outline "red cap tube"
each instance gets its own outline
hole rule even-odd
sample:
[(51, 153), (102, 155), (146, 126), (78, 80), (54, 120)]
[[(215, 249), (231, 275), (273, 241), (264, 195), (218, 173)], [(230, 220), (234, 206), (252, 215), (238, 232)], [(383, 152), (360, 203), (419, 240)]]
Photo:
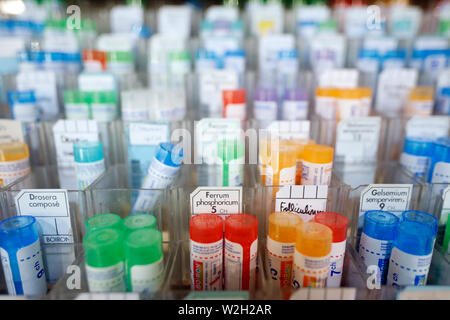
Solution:
[(332, 230), (333, 234), (333, 242), (341, 242), (347, 239), (347, 235), (348, 219), (343, 215), (338, 213), (332, 212), (321, 212), (316, 214), (314, 218), (315, 222), (328, 226)]

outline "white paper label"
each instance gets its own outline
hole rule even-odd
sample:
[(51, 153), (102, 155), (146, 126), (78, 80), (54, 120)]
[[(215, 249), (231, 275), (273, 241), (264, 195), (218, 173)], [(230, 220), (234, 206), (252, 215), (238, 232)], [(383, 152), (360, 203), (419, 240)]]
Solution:
[(41, 236), (43, 243), (51, 244), (60, 243), (64, 244), (73, 243), (73, 238), (70, 215), (69, 199), (67, 190), (59, 189), (22, 189), (15, 197), (16, 208), (18, 215), (34, 216), (40, 224), (42, 233)]
[(20, 142), (24, 142), (23, 131), (21, 122), (17, 120), (4, 119), (0, 119), (0, 143)]
[(361, 192), (360, 205), (359, 225), (362, 226), (364, 212), (372, 210), (378, 210), (387, 211), (392, 213), (399, 217), (401, 216), (402, 212), (409, 210), (410, 201), (413, 188), (413, 184), (371, 184)]
[(2, 248), (0, 246), (0, 256), (2, 263), (3, 271), (5, 279), (5, 282), (8, 290), (8, 294), (11, 295), (17, 295), (16, 291), (12, 273), (9, 256), (7, 252)]
[(373, 162), (377, 157), (379, 140), (381, 125), (381, 117), (368, 117), (366, 118), (358, 118), (341, 120), (338, 124), (336, 143), (335, 161), (338, 162), (350, 163), (367, 162)]
[(133, 145), (142, 145), (153, 146), (158, 145), (163, 142), (167, 142), (169, 138), (169, 128), (168, 124), (161, 124), (139, 123), (130, 123), (129, 129), (129, 133), (130, 143)]
[[(249, 257), (250, 261), (248, 266), (244, 266), (244, 254), (242, 245), (238, 243), (232, 242), (225, 238), (225, 252), (224, 256), (225, 260), (224, 262), (225, 274), (225, 290), (237, 291), (242, 290), (254, 290), (256, 277), (257, 244), (257, 239), (252, 243), (250, 247)], [(248, 269), (248, 274), (244, 271)]]
[(437, 162), (434, 167), (431, 180), (431, 183), (450, 183), (450, 163), (444, 162)]
[(190, 196), (191, 212), (192, 215), (206, 213), (211, 213), (219, 215), (224, 219), (231, 214), (242, 212), (242, 187), (199, 187), (193, 191)]
[(93, 267), (86, 265), (87, 279), (90, 292), (123, 292), (126, 290), (125, 283), (124, 263), (121, 261), (115, 265), (108, 267)]
[(131, 267), (130, 272), (132, 291), (142, 293), (153, 293), (157, 291), (162, 281), (164, 263), (163, 265), (163, 257), (159, 261), (146, 265), (135, 265)]
[(330, 267), (330, 256), (320, 257), (312, 257), (306, 256), (300, 253), (296, 249), (294, 256), (294, 263), (293, 278), (292, 282), (294, 289), (305, 288), (309, 287), (318, 288), (324, 288), (326, 285), (328, 275)]
[(406, 127), (406, 137), (420, 137), (432, 139), (436, 139), (442, 137), (446, 137), (449, 135), (450, 125), (450, 118), (446, 116), (435, 116), (425, 117), (415, 116), (408, 121)]
[(302, 160), (302, 174), (301, 185), (329, 185), (331, 180), (332, 167), (333, 163), (332, 162), (328, 163), (313, 163)]
[(39, 240), (36, 240), (34, 243), (22, 248), (17, 251), (17, 260), (24, 295), (37, 295), (41, 296), (46, 294), (47, 290), (47, 286), (41, 249)]
[(254, 118), (258, 120), (271, 121), (276, 120), (277, 118), (277, 102), (273, 101), (254, 101)]
[(387, 281), (387, 284), (393, 286), (425, 286), (426, 284), (429, 268), (431, 263), (432, 253), (424, 256), (418, 256), (407, 253), (395, 247), (394, 247), (390, 256), (389, 269)]
[(15, 181), (20, 178), (31, 172), (29, 158), (27, 158), (22, 160), (12, 161), (0, 162), (0, 187), (4, 187), (7, 186)]
[(76, 174), (79, 190), (84, 190), (102, 174), (105, 170), (105, 164), (104, 159), (100, 159), (102, 160), (87, 163), (83, 163), (75, 162), (75, 168)]
[(73, 146), (74, 142), (87, 141), (99, 141), (99, 135), (97, 122), (93, 120), (58, 120), (53, 127), (53, 131), (58, 167), (74, 167), (75, 159), (74, 161)]
[(267, 237), (267, 264), (269, 268), (271, 278), (275, 285), (285, 289), (291, 285), (293, 262), (293, 258), (295, 250), (295, 243), (285, 243), (279, 242)]
[(306, 101), (284, 101), (283, 104), (283, 108), (282, 119), (285, 120), (306, 120), (308, 115), (308, 102)]
[(381, 284), (384, 284), (388, 266), (389, 261), (389, 257), (391, 253), (392, 247), (392, 241), (375, 239), (366, 235), (365, 233), (362, 233), (361, 236), (359, 248), (359, 254), (361, 258), (364, 262), (366, 266), (370, 266), (374, 265), (378, 267), (380, 272), (380, 277), (377, 277), (376, 281)]
[(427, 171), (428, 165), (429, 167), (430, 158), (425, 156), (417, 156), (408, 154), (403, 152), (400, 157), (399, 163), (407, 169), (416, 175), (420, 177), (424, 175)]
[(312, 185), (300, 186), (296, 185), (294, 186), (285, 186), (278, 191), (276, 195), (275, 212), (291, 212), (300, 216), (304, 222), (312, 220), (317, 213), (326, 211), (326, 207), (328, 192), (328, 185)]
[(213, 291), (222, 290), (223, 268), (223, 239), (222, 239), (214, 243), (200, 243), (190, 240), (191, 286), (192, 289), (198, 291), (198, 290)]
[(340, 287), (342, 277), (344, 260), (346, 244), (346, 240), (340, 242), (333, 242), (331, 251), (330, 256), (330, 269), (327, 281), (327, 287), (336, 288)]

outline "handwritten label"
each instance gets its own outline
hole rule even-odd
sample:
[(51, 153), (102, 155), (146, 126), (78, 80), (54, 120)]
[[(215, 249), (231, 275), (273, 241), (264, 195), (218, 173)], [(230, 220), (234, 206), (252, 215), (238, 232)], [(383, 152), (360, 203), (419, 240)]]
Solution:
[(380, 135), (381, 121), (381, 117), (367, 117), (363, 118), (354, 118), (342, 120), (338, 123), (337, 133), (336, 152), (335, 161), (338, 162), (354, 163), (363, 162), (372, 162), (377, 158), (379, 137)]
[(73, 236), (70, 217), (70, 210), (67, 190), (61, 189), (23, 189), (16, 195), (15, 200), (18, 215), (33, 216), (37, 219), (41, 228), (43, 242), (52, 244), (59, 243), (73, 243)]
[(448, 116), (436, 116), (424, 117), (416, 116), (407, 121), (406, 132), (406, 137), (422, 137), (432, 139), (443, 137), (447, 137), (449, 133), (450, 127), (450, 120)]
[(157, 145), (162, 142), (168, 142), (169, 130), (168, 124), (163, 124), (141, 123), (130, 123), (130, 143), (133, 145)]
[(360, 201), (360, 218), (366, 211), (375, 210), (387, 211), (392, 213), (399, 217), (401, 216), (402, 212), (409, 210), (409, 207), (413, 185), (411, 184), (371, 184), (362, 191)]
[(231, 214), (240, 213), (242, 212), (242, 187), (199, 187), (193, 191), (190, 196), (191, 210), (191, 215), (206, 213), (211, 213), (219, 215), (224, 219)]
[(24, 140), (22, 126), (21, 122), (16, 120), (2, 119), (0, 121), (0, 143), (20, 142), (24, 142)]
[(307, 185), (303, 186), (297, 185), (287, 186), (281, 188), (276, 195), (275, 212), (292, 212), (297, 214), (306, 222), (312, 219), (319, 212), (325, 211), (326, 207), (328, 191), (328, 186), (324, 185)]

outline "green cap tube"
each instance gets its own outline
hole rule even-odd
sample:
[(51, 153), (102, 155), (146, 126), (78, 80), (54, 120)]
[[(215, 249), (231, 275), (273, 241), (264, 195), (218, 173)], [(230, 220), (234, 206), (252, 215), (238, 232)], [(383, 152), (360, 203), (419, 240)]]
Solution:
[(157, 219), (152, 215), (144, 213), (140, 213), (136, 214), (133, 214), (129, 216), (124, 219), (124, 224), (127, 234), (131, 233), (133, 231), (141, 229), (157, 229), (156, 225)]
[(93, 231), (101, 229), (110, 228), (116, 229), (123, 232), (124, 228), (123, 221), (119, 215), (111, 213), (105, 213), (103, 214), (99, 214), (94, 216), (90, 218), (86, 221), (86, 234), (88, 234)]
[(91, 267), (101, 268), (115, 265), (124, 260), (123, 239), (123, 232), (116, 229), (106, 228), (102, 229), (94, 230), (85, 237), (83, 241), (86, 259), (86, 264)]
[(139, 276), (140, 282), (151, 282), (160, 275), (162, 268), (161, 260), (163, 256), (162, 239), (162, 234), (158, 230), (152, 229), (140, 229), (130, 233), (125, 243), (126, 275), (129, 291), (136, 291), (131, 282), (133, 266), (146, 266), (158, 263), (157, 268), (152, 268), (146, 269), (147, 274)]

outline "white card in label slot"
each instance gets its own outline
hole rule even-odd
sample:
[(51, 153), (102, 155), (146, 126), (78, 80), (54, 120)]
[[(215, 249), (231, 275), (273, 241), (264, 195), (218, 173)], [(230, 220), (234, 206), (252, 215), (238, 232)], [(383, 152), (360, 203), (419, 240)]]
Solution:
[(406, 137), (425, 137), (430, 139), (434, 139), (442, 137), (447, 137), (449, 133), (450, 127), (450, 118), (447, 116), (433, 116), (425, 117), (415, 116), (407, 122), (406, 131)]
[(242, 213), (242, 194), (243, 190), (242, 187), (199, 187), (190, 194), (191, 214), (193, 215), (205, 213), (211, 213), (219, 215), (224, 219), (231, 214)]
[(0, 143), (20, 142), (24, 142), (22, 124), (20, 121), (7, 119), (1, 119), (0, 122)]
[(167, 142), (169, 139), (169, 124), (147, 123), (131, 123), (129, 128), (130, 132), (130, 143), (133, 145), (157, 145), (162, 142)]
[(366, 211), (375, 210), (388, 211), (401, 218), (401, 213), (409, 209), (413, 188), (413, 184), (370, 184), (361, 192), (360, 205), (360, 218)]
[(18, 215), (30, 216), (34, 216), (37, 220), (40, 226), (43, 243), (57, 243), (61, 244), (73, 243), (73, 234), (71, 225), (69, 201), (68, 191), (63, 189), (23, 189), (15, 196), (15, 202)]
[(305, 223), (306, 222), (312, 220), (315, 215), (320, 212), (326, 211), (326, 207), (328, 194), (328, 185), (306, 185), (304, 186), (296, 185), (286, 186), (280, 189), (276, 194), (275, 212), (291, 212), (299, 215)]

